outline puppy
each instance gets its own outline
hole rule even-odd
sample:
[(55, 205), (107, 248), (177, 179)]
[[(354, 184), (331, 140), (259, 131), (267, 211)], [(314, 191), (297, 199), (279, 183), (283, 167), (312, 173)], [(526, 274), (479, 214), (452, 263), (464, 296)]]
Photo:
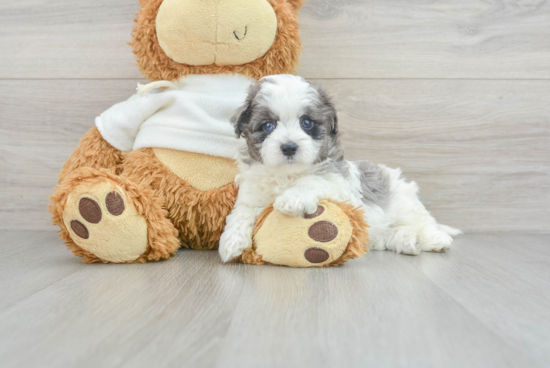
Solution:
[(390, 250), (400, 253), (415, 255), (423, 251), (447, 251), (453, 243), (452, 235), (458, 235), (460, 231), (437, 223), (418, 198), (418, 185), (404, 180), (399, 169), (392, 169), (366, 161), (352, 162), (344, 160), (344, 151), (341, 144), (336, 111), (330, 99), (323, 90), (310, 84), (300, 77), (289, 75), (277, 75), (264, 78), (250, 88), (246, 102), (231, 120), (237, 135), (245, 139), (237, 158), (241, 171), (236, 180), (240, 188), (233, 212), (227, 217), (225, 230), (221, 237), (219, 251), (224, 262), (230, 261), (252, 246), (252, 235), (256, 217), (270, 204), (274, 202), (274, 209), (290, 216), (302, 216), (316, 212), (320, 200), (346, 201), (363, 208), (369, 228), (370, 249), (381, 250)]

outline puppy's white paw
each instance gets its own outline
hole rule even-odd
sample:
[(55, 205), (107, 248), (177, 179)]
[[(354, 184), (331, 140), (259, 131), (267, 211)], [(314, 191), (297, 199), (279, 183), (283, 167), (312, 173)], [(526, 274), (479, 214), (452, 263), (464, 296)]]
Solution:
[(318, 206), (318, 201), (316, 200), (309, 199), (303, 196), (292, 194), (286, 194), (284, 193), (276, 199), (274, 203), (274, 209), (280, 212), (290, 216), (296, 217), (300, 217), (306, 214), (313, 213), (317, 210)]
[(238, 257), (247, 249), (252, 248), (252, 239), (244, 236), (238, 232), (234, 231), (225, 231), (222, 235), (220, 239), (219, 252), (221, 258), (224, 263), (226, 263)]
[(405, 239), (400, 243), (396, 245), (396, 252), (398, 253), (410, 255), (418, 255), (421, 251), (419, 247), (419, 245), (416, 239), (417, 238), (411, 238), (409, 239)]
[(423, 230), (422, 234), (420, 247), (423, 251), (438, 252), (444, 252), (448, 250), (452, 247), (453, 241), (452, 236), (445, 232), (435, 228)]
[(388, 249), (392, 249), (397, 253), (412, 255), (418, 255), (421, 251), (417, 237), (416, 231), (412, 228), (406, 227), (398, 227), (395, 231), (388, 245)]

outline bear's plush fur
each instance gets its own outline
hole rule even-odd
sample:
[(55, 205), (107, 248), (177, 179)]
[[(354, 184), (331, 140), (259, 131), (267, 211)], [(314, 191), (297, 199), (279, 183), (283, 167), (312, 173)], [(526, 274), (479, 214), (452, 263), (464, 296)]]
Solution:
[[(233, 179), (237, 171), (236, 164), (229, 158), (165, 148), (144, 148), (123, 152), (108, 142), (95, 126), (81, 138), (78, 146), (63, 167), (59, 175), (59, 184), (51, 198), (50, 211), (53, 215), (53, 223), (60, 227), (60, 237), (74, 254), (84, 258), (85, 263), (141, 263), (169, 258), (181, 247), (196, 249), (216, 249), (225, 224), (225, 217), (230, 213), (238, 191)], [(156, 32), (157, 13), (164, 0), (140, 0), (141, 8), (137, 16), (131, 44), (142, 74), (151, 81), (165, 80), (177, 83), (190, 75), (241, 74), (256, 80), (270, 74), (295, 73), (302, 48), (300, 41), (297, 14), (304, 0), (266, 0), (273, 9), (277, 20), (277, 32), (271, 48), (263, 55), (251, 62), (241, 65), (190, 65), (180, 64), (168, 57), (159, 43)], [(360, 211), (345, 204), (338, 204), (341, 208), (340, 220), (348, 221), (354, 232), (341, 242), (340, 258), (331, 260), (330, 265), (337, 265), (366, 252), (367, 235), (366, 226)], [(246, 252), (240, 260), (245, 263), (266, 264), (255, 248)], [(255, 230), (256, 235), (272, 210), (261, 215)], [(303, 266), (303, 262), (288, 262), (287, 266)], [(262, 250), (272, 245), (263, 243)], [(169, 0), (185, 2), (190, 0)]]
[(156, 34), (156, 17), (160, 6), (164, 0), (143, 0), (141, 9), (136, 18), (136, 24), (132, 33), (133, 40), (130, 44), (137, 59), (139, 68), (144, 77), (152, 81), (161, 80), (177, 80), (181, 77), (191, 74), (206, 74), (239, 73), (257, 79), (273, 74), (295, 73), (302, 48), (299, 32), (297, 13), (304, 1), (268, 0), (275, 12), (278, 22), (277, 35), (273, 44), (268, 52), (263, 56), (245, 65), (227, 65), (221, 66), (215, 65), (195, 66), (180, 64), (169, 58), (160, 46)]
[[(266, 208), (257, 219), (253, 234), (253, 248), (245, 251), (239, 259), (243, 263), (259, 265), (281, 265), (293, 267), (312, 267), (313, 265), (304, 255), (310, 249), (321, 249), (328, 253), (328, 259), (313, 264), (318, 267), (338, 266), (351, 259), (360, 257), (367, 252), (368, 234), (363, 211), (347, 203), (336, 203), (330, 201), (320, 204), (324, 209), (320, 213), (297, 219), (286, 216), (275, 211), (272, 205)], [(312, 239), (309, 230), (317, 223), (326, 223), (327, 221), (338, 228), (339, 235), (333, 241), (321, 243)], [(267, 224), (270, 219), (271, 223)]]

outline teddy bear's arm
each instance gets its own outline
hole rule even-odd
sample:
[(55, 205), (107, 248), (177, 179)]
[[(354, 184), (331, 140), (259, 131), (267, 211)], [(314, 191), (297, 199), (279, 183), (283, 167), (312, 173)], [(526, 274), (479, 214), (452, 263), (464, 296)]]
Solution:
[(143, 122), (157, 111), (167, 105), (174, 103), (175, 97), (174, 93), (165, 92), (152, 94), (144, 97), (138, 94), (134, 95), (126, 101), (115, 105), (96, 118), (96, 126), (83, 136), (78, 146), (63, 167), (58, 177), (59, 183), (69, 174), (80, 167), (101, 168), (113, 168), (118, 166), (122, 163), (123, 155), (122, 151), (128, 152), (132, 151), (135, 138)]
[(169, 91), (162, 91), (152, 92), (143, 96), (139, 93), (134, 95), (127, 100), (116, 104), (104, 112), (95, 119), (96, 126), (104, 139), (114, 147), (124, 152), (130, 152), (135, 149), (135, 141), (143, 123), (149, 118), (168, 107), (176, 103), (177, 96), (180, 92), (171, 90)]
[(122, 152), (111, 145), (103, 138), (95, 125), (82, 137), (78, 146), (73, 152), (70, 157), (64, 165), (58, 177), (59, 184), (67, 176), (79, 168), (84, 167), (97, 168), (114, 168), (120, 165), (122, 161)]

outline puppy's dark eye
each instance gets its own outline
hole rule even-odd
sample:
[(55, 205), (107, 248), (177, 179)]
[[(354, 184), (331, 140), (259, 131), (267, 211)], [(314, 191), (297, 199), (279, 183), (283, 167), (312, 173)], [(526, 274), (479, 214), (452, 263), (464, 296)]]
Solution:
[(267, 132), (271, 132), (276, 129), (274, 128), (276, 127), (275, 123), (271, 122), (267, 122), (262, 125), (262, 130), (263, 130)]
[(301, 127), (305, 130), (309, 130), (313, 128), (314, 126), (314, 122), (312, 120), (306, 119), (301, 122)]

